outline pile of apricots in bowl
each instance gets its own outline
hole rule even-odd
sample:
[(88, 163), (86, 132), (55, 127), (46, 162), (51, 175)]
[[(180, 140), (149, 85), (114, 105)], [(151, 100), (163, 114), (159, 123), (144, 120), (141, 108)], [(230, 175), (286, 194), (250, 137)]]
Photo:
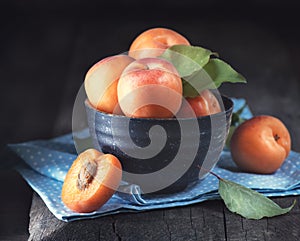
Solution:
[[(219, 57), (217, 53), (201, 47), (192, 45), (188, 39), (178, 32), (171, 29), (158, 27), (149, 29), (139, 34), (132, 42), (127, 53), (108, 56), (95, 63), (86, 73), (84, 83), (87, 99), (85, 103), (90, 134), (94, 142), (94, 147), (80, 154), (66, 177), (62, 191), (62, 199), (66, 206), (77, 212), (90, 212), (98, 209), (113, 195), (122, 180), (139, 185), (144, 193), (165, 193), (181, 191), (192, 183), (204, 177), (216, 164), (224, 147), (230, 128), (233, 106), (232, 100), (218, 92), (218, 88), (223, 82), (246, 83), (245, 78)], [(251, 120), (246, 120), (238, 126), (231, 137), (230, 148), (234, 162), (244, 171), (263, 173), (273, 173), (280, 167), (290, 150), (291, 141), (288, 131), (282, 122), (277, 118), (269, 116), (260, 116)], [(156, 174), (161, 170), (167, 170), (167, 166), (172, 166), (171, 171), (164, 171), (152, 178), (143, 180), (139, 178), (152, 172)], [(156, 126), (161, 126), (166, 132), (154, 131)], [(263, 146), (260, 153), (253, 151), (259, 146)], [(198, 130), (191, 128), (196, 122)], [(146, 149), (145, 153), (140, 155), (141, 149)], [(201, 177), (201, 166), (205, 171)], [(266, 155), (258, 156), (266, 150)], [(133, 172), (133, 177), (125, 174)], [(165, 137), (159, 135), (164, 132)], [(256, 127), (258, 131), (253, 131)], [(175, 161), (176, 165), (171, 165)], [(187, 133), (183, 132), (182, 127)]]
[[(190, 46), (189, 41), (182, 35), (170, 29), (162, 28), (154, 28), (141, 33), (132, 43), (129, 49), (128, 55), (123, 54), (106, 57), (98, 62), (89, 69), (86, 75), (84, 83), (89, 102), (94, 107), (98, 110), (107, 113), (125, 115), (129, 117), (140, 118), (169, 118), (177, 114), (181, 117), (189, 117), (188, 111), (186, 111), (186, 105), (182, 105), (183, 88), (182, 80), (180, 74), (172, 63), (165, 59), (160, 57), (166, 49), (174, 45), (183, 45)], [(201, 94), (192, 98), (186, 98), (189, 105), (193, 108), (196, 116), (203, 116), (213, 114), (221, 111), (220, 105), (216, 98), (207, 87), (207, 89), (202, 90)]]

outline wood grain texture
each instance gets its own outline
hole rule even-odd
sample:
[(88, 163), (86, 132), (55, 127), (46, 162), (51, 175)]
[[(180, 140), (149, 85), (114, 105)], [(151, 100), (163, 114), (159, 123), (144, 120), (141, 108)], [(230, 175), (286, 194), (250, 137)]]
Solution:
[[(54, 218), (44, 205), (43, 212), (38, 211), (42, 204), (38, 196), (34, 196), (31, 212), (30, 235), (30, 240), (50, 240), (63, 239), (80, 240), (84, 237), (93, 240), (281, 240), (286, 236), (291, 240), (296, 239), (298, 233), (296, 226), (300, 224), (300, 218), (296, 215), (297, 209), (286, 215), (274, 218), (258, 220), (246, 220), (235, 214), (229, 212), (221, 201), (212, 201), (186, 207), (158, 210), (134, 214), (121, 214), (87, 221), (64, 224)], [(197, 32), (193, 31), (196, 27), (190, 25), (185, 29), (193, 39), (199, 40), (198, 44), (211, 45), (215, 51), (220, 50), (220, 54), (244, 74), (248, 80), (247, 85), (227, 85), (221, 86), (220, 91), (230, 96), (246, 98), (254, 114), (269, 114), (278, 116), (292, 129), (295, 136), (300, 135), (294, 120), (300, 120), (294, 114), (296, 105), (294, 100), (300, 100), (297, 91), (298, 86), (295, 82), (297, 75), (291, 67), (291, 58), (288, 51), (279, 39), (275, 38), (272, 31), (247, 23), (247, 29), (244, 24), (228, 22), (221, 25), (217, 23), (210, 23), (208, 28), (203, 22), (202, 31), (206, 37), (201, 39)], [(57, 132), (70, 129), (70, 112), (73, 104), (71, 96), (75, 94), (81, 81), (78, 77), (83, 74), (90, 63), (112, 53), (116, 52), (114, 46), (119, 45), (118, 52), (127, 47), (125, 41), (120, 45), (113, 41), (105, 43), (110, 37), (101, 42), (95, 41), (100, 38), (99, 33), (91, 31), (96, 27), (97, 23), (79, 24), (78, 38), (66, 83), (66, 93), (56, 124)], [(110, 36), (134, 31), (130, 25), (112, 28)], [(283, 206), (288, 206), (294, 198), (285, 198), (279, 200)], [(103, 54), (98, 54), (96, 50), (101, 48), (104, 43), (109, 46)], [(43, 220), (49, 220), (42, 226), (35, 226), (42, 223), (33, 219), (38, 215)], [(252, 35), (257, 36), (256, 40), (248, 41)], [(217, 35), (222, 37), (223, 42), (218, 40)], [(215, 28), (215, 34), (208, 31)], [(71, 84), (76, 79), (77, 84)], [(259, 54), (264, 57), (258, 59)], [(281, 81), (286, 78), (290, 81)]]
[[(163, 8), (150, 7), (147, 14), (138, 10), (129, 12), (125, 5), (117, 8), (112, 3), (108, 9), (114, 13), (108, 12), (99, 5), (85, 5), (80, 1), (74, 1), (72, 5), (57, 2), (43, 6), (32, 2), (26, 7), (19, 2), (15, 4), (6, 4), (15, 11), (5, 16), (5, 8), (1, 8), (0, 26), (1, 30), (0, 47), (1, 53), (0, 57), (1, 91), (0, 100), (2, 113), (7, 117), (1, 119), (1, 146), (9, 142), (18, 142), (32, 139), (47, 138), (70, 132), (72, 128), (72, 111), (77, 92), (82, 84), (87, 69), (94, 63), (104, 57), (126, 51), (136, 35), (145, 29), (155, 26), (166, 26), (179, 31), (191, 40), (192, 44), (206, 47), (219, 53), (221, 58), (228, 62), (248, 79), (247, 85), (224, 84), (219, 91), (229, 96), (246, 98), (254, 114), (270, 114), (280, 117), (291, 131), (294, 150), (300, 151), (300, 114), (298, 106), (300, 102), (300, 67), (299, 56), (300, 52), (298, 26), (296, 21), (297, 11), (295, 4), (291, 8), (274, 5), (271, 9), (275, 11), (269, 18), (266, 14), (271, 11), (265, 3), (261, 9), (257, 5), (247, 4), (252, 12), (247, 14), (242, 7), (221, 6), (215, 1), (206, 5), (210, 11), (200, 13), (198, 9), (177, 4), (171, 11), (165, 3)], [(13, 190), (3, 189), (7, 198), (1, 200), (1, 210), (0, 240), (25, 240), (28, 236), (26, 229), (29, 221), (29, 240), (196, 240), (299, 240), (300, 234), (299, 196), (273, 199), (284, 207), (288, 207), (296, 197), (297, 204), (291, 212), (283, 216), (258, 220), (247, 220), (228, 211), (221, 200), (208, 201), (190, 206), (143, 212), (112, 215), (91, 220), (78, 221), (67, 223), (57, 220), (50, 212), (38, 195), (34, 192), (30, 210), (30, 219), (26, 218), (29, 210), (31, 190), (19, 176), (6, 169), (1, 171), (1, 183), (14, 183)], [(277, 18), (284, 11), (291, 13), (284, 18)], [(182, 9), (189, 12), (188, 16), (180, 15)]]
[[(278, 217), (266, 218), (259, 220), (248, 220), (229, 212), (226, 208), (225, 210), (226, 222), (226, 226), (227, 240), (279, 240), (295, 240), (295, 241), (299, 239), (299, 220), (295, 220), (295, 216), (299, 214), (299, 205), (294, 207), (291, 212), (285, 215)], [(281, 206), (284, 207), (290, 206), (295, 198), (299, 204), (299, 197), (286, 197), (284, 198), (273, 198), (273, 200)]]
[[(202, 203), (184, 207), (150, 211), (139, 213), (130, 213), (113, 215), (108, 217), (103, 217), (91, 220), (78, 221), (67, 223), (57, 220), (50, 212), (38, 195), (34, 194), (31, 210), (29, 227), (30, 235), (29, 240), (213, 240), (229, 240), (233, 241), (248, 240), (285, 240), (288, 236), (288, 240), (298, 240), (299, 236), (299, 204), (290, 212), (286, 215), (258, 220), (248, 220), (228, 211), (221, 200), (209, 201)], [(273, 198), (280, 206), (286, 207), (292, 203), (295, 198), (300, 203), (300, 197), (286, 197), (284, 198)]]

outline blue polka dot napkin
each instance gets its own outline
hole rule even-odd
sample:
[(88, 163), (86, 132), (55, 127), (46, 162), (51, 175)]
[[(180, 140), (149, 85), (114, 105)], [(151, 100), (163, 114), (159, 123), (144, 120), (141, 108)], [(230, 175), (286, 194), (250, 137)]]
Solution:
[[(161, 195), (140, 195), (138, 186), (121, 183), (119, 191), (115, 193), (111, 199), (98, 210), (90, 213), (77, 213), (73, 212), (63, 205), (60, 194), (64, 178), (70, 166), (77, 156), (77, 153), (74, 145), (72, 133), (49, 140), (39, 140), (16, 144), (8, 145), (19, 156), (22, 161), (16, 166), (16, 170), (20, 173), (32, 188), (38, 193), (52, 213), (59, 219), (65, 221), (72, 221), (82, 219), (93, 218), (101, 216), (124, 212), (132, 212), (188, 205), (201, 202), (206, 200), (219, 199), (218, 190), (218, 179), (212, 175), (208, 175), (205, 179), (193, 185), (188, 187), (183, 191), (175, 194)], [(230, 152), (225, 147), (219, 161), (212, 171), (220, 176), (256, 190), (267, 196), (275, 196), (300, 195), (300, 154), (292, 151), (285, 161), (281, 168), (275, 173), (271, 175), (262, 175), (240, 172), (234, 163), (231, 158)], [(235, 112), (245, 104), (245, 99), (233, 99)], [(246, 119), (252, 116), (250, 109), (246, 107), (241, 115)], [(121, 191), (126, 189), (126, 193)]]

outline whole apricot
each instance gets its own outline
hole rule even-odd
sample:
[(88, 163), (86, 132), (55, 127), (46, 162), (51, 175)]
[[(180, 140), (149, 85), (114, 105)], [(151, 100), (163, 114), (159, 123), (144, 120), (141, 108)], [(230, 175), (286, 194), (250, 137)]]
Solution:
[(176, 116), (178, 117), (185, 118), (197, 117), (211, 115), (217, 113), (221, 111), (220, 103), (216, 97), (209, 89), (205, 89), (197, 96), (192, 98), (190, 97), (186, 98), (186, 101), (183, 101), (181, 107)]
[(275, 172), (282, 164), (288, 155), (291, 149), (291, 138), (288, 130), (282, 121), (275, 117), (268, 115), (260, 115), (262, 116), (257, 116), (245, 121), (236, 128), (231, 138), (230, 147), (232, 159), (242, 171), (264, 174), (270, 174)]
[(92, 106), (99, 110), (104, 112), (109, 113), (121, 114), (118, 107), (117, 88), (118, 81), (121, 74), (125, 67), (135, 59), (125, 55), (116, 55), (114, 56), (110, 56), (103, 59), (98, 62), (91, 67), (86, 74), (84, 84), (87, 96)]
[(175, 67), (168, 61), (158, 58), (144, 58), (135, 61), (128, 65), (123, 71), (118, 83), (118, 99), (121, 109), (126, 116), (140, 118), (169, 118), (174, 116), (180, 108), (182, 99), (182, 81)]
[(129, 56), (134, 57), (132, 58), (138, 59), (148, 57), (156, 57), (162, 54), (165, 49), (174, 45), (190, 45), (189, 41), (182, 35), (176, 31), (166, 28), (152, 28), (143, 32), (135, 38), (130, 47), (129, 52)]

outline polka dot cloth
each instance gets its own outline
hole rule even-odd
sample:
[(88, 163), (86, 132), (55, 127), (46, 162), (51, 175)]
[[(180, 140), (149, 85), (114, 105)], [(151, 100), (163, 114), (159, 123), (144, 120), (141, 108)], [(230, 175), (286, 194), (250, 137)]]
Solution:
[[(62, 202), (60, 194), (64, 178), (69, 168), (77, 155), (74, 145), (72, 133), (49, 140), (37, 140), (8, 146), (23, 160), (16, 168), (33, 189), (38, 193), (52, 213), (59, 219), (65, 221), (72, 221), (82, 219), (91, 218), (123, 212), (129, 212), (155, 209), (187, 205), (201, 202), (207, 200), (220, 198), (217, 191), (218, 187), (218, 179), (212, 175), (209, 175), (203, 180), (190, 186), (183, 191), (175, 194), (163, 195), (139, 195), (139, 186), (131, 185), (121, 184), (118, 192), (103, 206), (95, 212), (82, 214), (71, 212)], [(260, 175), (240, 172), (232, 160), (229, 151), (224, 149), (218, 163), (212, 171), (226, 179), (231, 180), (256, 190), (267, 196), (275, 196), (300, 195), (300, 154), (292, 151), (280, 169), (275, 173), (271, 175)], [(246, 101), (242, 99), (234, 99), (234, 111), (238, 110)], [(248, 107), (242, 113), (245, 118), (249, 118), (253, 115)], [(133, 195), (123, 194), (125, 189)]]

